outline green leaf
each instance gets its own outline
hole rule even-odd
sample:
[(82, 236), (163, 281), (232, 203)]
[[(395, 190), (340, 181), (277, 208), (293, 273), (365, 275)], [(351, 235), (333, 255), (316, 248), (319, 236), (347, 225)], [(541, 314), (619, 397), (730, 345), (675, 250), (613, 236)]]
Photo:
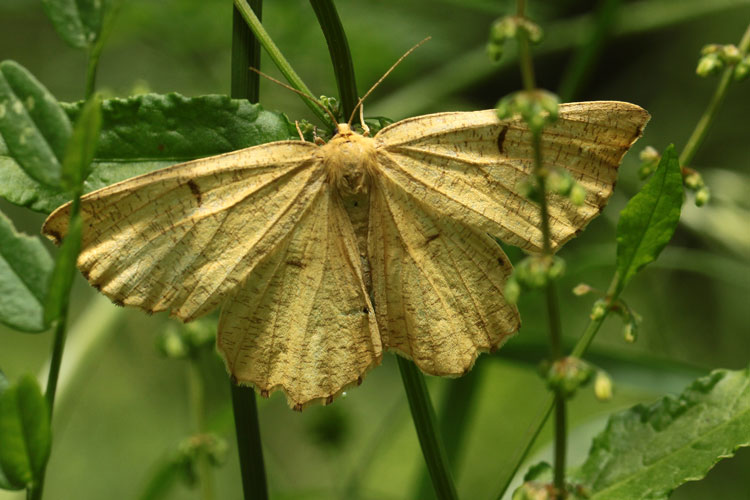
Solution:
[(42, 0), (43, 6), (55, 29), (63, 40), (73, 47), (82, 49), (90, 47), (97, 39), (101, 30), (105, 8), (107, 2), (103, 0)]
[[(164, 95), (149, 94), (123, 99), (104, 100), (102, 104), (102, 127), (90, 174), (84, 183), (84, 192), (89, 192), (127, 178), (178, 163), (269, 142), (297, 138), (295, 128), (283, 114), (264, 110), (261, 106), (244, 100), (215, 95), (189, 98), (173, 93)], [(65, 195), (44, 187), (24, 173), (16, 160), (0, 142), (0, 195), (12, 203), (47, 213), (69, 200)], [(62, 105), (72, 119), (78, 118), (82, 103)]]
[(643, 188), (632, 198), (621, 212), (617, 228), (617, 271), (619, 278), (618, 294), (636, 273), (644, 266), (656, 259), (671, 238), (677, 226), (684, 197), (681, 172), (678, 157), (672, 144), (665, 151), (655, 172)]
[(679, 398), (667, 397), (649, 407), (640, 405), (611, 417), (605, 430), (595, 438), (587, 460), (574, 475), (574, 481), (581, 483), (590, 491), (592, 500), (666, 499), (676, 487), (688, 481), (701, 479), (722, 458), (731, 457), (739, 447), (750, 446), (750, 368), (739, 371), (717, 370), (697, 380)]
[(0, 298), (0, 322), (18, 330), (30, 332), (37, 332), (45, 330), (47, 326), (44, 320), (44, 302), (53, 265), (52, 260), (39, 238), (17, 233), (10, 220), (0, 212)]
[(54, 189), (59, 186), (60, 179), (61, 163), (67, 143), (71, 133), (71, 123), (57, 101), (26, 69), (13, 61), (3, 61), (0, 65), (0, 134), (7, 150), (27, 175), (41, 184)]
[(51, 435), (47, 405), (35, 378), (30, 375), (25, 375), (16, 384), (9, 387), (0, 395), (0, 467), (10, 484), (16, 488), (29, 486), (37, 480), (49, 456), (50, 451)]
[(70, 292), (76, 269), (76, 260), (80, 251), (82, 232), (82, 220), (77, 210), (70, 223), (69, 228), (56, 259), (45, 304), (44, 317), (47, 324), (58, 319), (67, 308)]
[(80, 192), (83, 180), (90, 174), (90, 169), (99, 137), (101, 126), (101, 98), (96, 95), (85, 103), (75, 123), (72, 136), (67, 149), (62, 168), (62, 179), (64, 187), (71, 192)]

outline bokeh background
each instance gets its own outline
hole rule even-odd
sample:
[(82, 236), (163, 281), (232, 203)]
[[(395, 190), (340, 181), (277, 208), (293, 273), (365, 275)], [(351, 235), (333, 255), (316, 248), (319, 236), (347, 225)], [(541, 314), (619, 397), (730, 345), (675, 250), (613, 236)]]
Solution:
[[(579, 463), (610, 412), (678, 392), (694, 378), (716, 367), (743, 369), (750, 359), (750, 197), (750, 81), (734, 85), (694, 163), (712, 190), (712, 203), (699, 209), (688, 196), (678, 232), (660, 259), (635, 279), (623, 297), (645, 318), (637, 343), (624, 343), (619, 318), (609, 318), (590, 351), (589, 359), (608, 371), (615, 381), (615, 398), (607, 403), (596, 402), (590, 388), (582, 390), (571, 404), (570, 462)], [(592, 298), (575, 298), (569, 290), (582, 280), (603, 289), (613, 275), (615, 226), (619, 211), (639, 187), (637, 152), (649, 144), (661, 150), (671, 142), (681, 149), (716, 88), (717, 78), (697, 78), (695, 68), (700, 47), (709, 43), (737, 43), (750, 21), (750, 0), (654, 0), (628, 1), (530, 1), (529, 14), (545, 29), (546, 39), (534, 49), (538, 84), (571, 100), (612, 99), (638, 103), (653, 114), (644, 136), (625, 159), (616, 193), (603, 215), (561, 252), (569, 267), (560, 287), (565, 337), (572, 344), (585, 326)], [(154, 345), (170, 319), (114, 307), (79, 278), (74, 287), (73, 319), (54, 424), (54, 443), (46, 487), (47, 499), (138, 499), (152, 477), (196, 427), (188, 393), (189, 371), (186, 361), (163, 358)], [(313, 407), (300, 414), (289, 410), (281, 393), (259, 402), (260, 422), (271, 496), (276, 499), (394, 499), (429, 498), (426, 473), (395, 360), (389, 353), (363, 384), (329, 407)], [(491, 64), (484, 51), (489, 27), (497, 17), (514, 11), (514, 2), (493, 0), (353, 0), (336, 2), (350, 43), (361, 94), (407, 49), (429, 34), (433, 39), (404, 61), (367, 102), (364, 112), (396, 119), (435, 111), (485, 109), (521, 86), (512, 46), (501, 64)], [(431, 396), (459, 450), (451, 458), (462, 499), (496, 498), (500, 473), (512, 463), (546, 394), (536, 369), (547, 350), (543, 297), (533, 293), (521, 297), (522, 331), (494, 355), (482, 355), (470, 375), (458, 381), (427, 377)], [(125, 0), (101, 60), (98, 88), (108, 96), (174, 91), (190, 96), (229, 92), (232, 3), (228, 0)], [(58, 39), (38, 0), (1, 0), (0, 5), (0, 59), (14, 59), (26, 67), (62, 101), (78, 101), (84, 90), (85, 56)], [(308, 1), (265, 1), (263, 17), (267, 29), (309, 87), (317, 94), (335, 95), (336, 89), (324, 39)], [(217, 499), (241, 498), (227, 377), (217, 356), (209, 349), (201, 363), (208, 381), (208, 424), (230, 444), (225, 465), (215, 470)], [(750, 498), (750, 449), (718, 465), (704, 481), (679, 487), (673, 499)], [(51, 334), (22, 334), (0, 327), (0, 366), (11, 380), (28, 371), (42, 372), (50, 352)], [(579, 77), (572, 67), (601, 7), (616, 5), (616, 16)], [(297, 96), (264, 80), (260, 102), (295, 119), (314, 119)], [(37, 235), (44, 217), (0, 200), (0, 208), (25, 232)], [(537, 442), (532, 462), (550, 455), (548, 429)], [(199, 498), (198, 492), (178, 483), (164, 498)], [(278, 76), (266, 57), (262, 69)], [(466, 409), (462, 424), (453, 420)], [(0, 493), (1, 500), (21, 497)]]

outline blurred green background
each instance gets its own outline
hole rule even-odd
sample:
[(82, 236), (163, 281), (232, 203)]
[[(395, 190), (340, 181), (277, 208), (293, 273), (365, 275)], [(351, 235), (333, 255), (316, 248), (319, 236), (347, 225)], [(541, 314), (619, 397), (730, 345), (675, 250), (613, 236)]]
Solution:
[[(637, 344), (624, 344), (619, 319), (609, 318), (590, 351), (590, 359), (610, 372), (617, 386), (613, 401), (598, 403), (587, 388), (571, 404), (570, 463), (580, 462), (611, 411), (680, 391), (690, 381), (713, 367), (745, 368), (750, 358), (750, 226), (750, 82), (733, 85), (715, 123), (694, 162), (712, 190), (713, 202), (699, 210), (688, 197), (677, 234), (660, 259), (637, 277), (623, 297), (645, 318)], [(681, 149), (714, 91), (718, 79), (695, 77), (698, 52), (707, 43), (737, 43), (750, 21), (750, 0), (617, 1), (529, 1), (530, 16), (546, 30), (546, 39), (534, 50), (538, 85), (556, 91), (566, 81), (570, 100), (612, 99), (638, 103), (653, 114), (644, 136), (625, 160), (615, 195), (601, 218), (562, 250), (569, 271), (559, 285), (565, 334), (572, 344), (586, 324), (591, 297), (575, 298), (569, 290), (581, 281), (605, 288), (614, 270), (614, 229), (619, 211), (639, 187), (637, 152), (649, 144), (661, 150), (672, 142)], [(74, 288), (73, 319), (63, 370), (46, 491), (48, 499), (137, 499), (153, 474), (195, 428), (188, 396), (188, 363), (161, 357), (154, 345), (169, 319), (116, 308), (79, 278)], [(425, 470), (395, 361), (389, 353), (362, 385), (328, 408), (313, 407), (300, 414), (289, 410), (281, 393), (259, 402), (262, 438), (272, 499), (315, 499), (338, 498), (389, 499), (421, 498)], [(352, 0), (336, 2), (351, 46), (361, 94), (405, 51), (428, 34), (433, 39), (404, 61), (365, 105), (365, 113), (397, 119), (435, 111), (485, 109), (521, 86), (512, 46), (500, 65), (492, 65), (483, 51), (492, 20), (515, 10), (515, 2), (482, 0)], [(528, 294), (520, 300), (524, 328), (495, 355), (482, 355), (470, 376), (459, 380), (427, 378), (436, 408), (468, 408), (464, 425), (447, 425), (460, 450), (451, 458), (462, 499), (496, 498), (500, 473), (511, 464), (547, 392), (535, 368), (546, 352), (545, 316), (540, 295)], [(191, 96), (229, 91), (232, 2), (228, 0), (125, 0), (102, 57), (98, 85), (107, 96), (174, 91)], [(62, 101), (79, 100), (84, 90), (85, 56), (60, 41), (37, 0), (3, 0), (0, 4), (0, 60), (13, 59), (24, 65)], [(263, 16), (267, 30), (314, 93), (335, 96), (336, 89), (325, 42), (308, 1), (265, 1)], [(202, 361), (208, 380), (208, 414), (211, 427), (230, 443), (226, 464), (215, 471), (217, 498), (241, 498), (227, 378), (219, 358), (210, 350)], [(718, 465), (704, 481), (680, 487), (672, 498), (683, 500), (719, 495), (728, 499), (750, 499), (750, 449)], [(22, 334), (0, 327), (0, 366), (11, 381), (26, 371), (42, 371), (52, 343), (50, 334)], [(268, 108), (284, 111), (292, 119), (314, 119), (296, 95), (263, 80), (260, 101)], [(0, 208), (25, 232), (37, 235), (44, 217), (0, 201)], [(620, 5), (605, 38), (587, 46), (599, 8)], [(596, 49), (581, 77), (570, 76), (581, 46)], [(549, 456), (549, 431), (539, 439), (532, 461)], [(166, 498), (198, 498), (198, 493), (180, 484)], [(278, 77), (266, 58), (261, 68)], [(21, 497), (0, 493), (1, 500)]]

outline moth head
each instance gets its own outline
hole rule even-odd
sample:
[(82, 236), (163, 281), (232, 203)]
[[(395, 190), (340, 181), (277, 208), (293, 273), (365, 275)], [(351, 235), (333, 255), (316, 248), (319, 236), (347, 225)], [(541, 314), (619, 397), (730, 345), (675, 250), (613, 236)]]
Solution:
[(376, 153), (374, 140), (353, 132), (347, 124), (339, 124), (337, 133), (328, 143), (321, 147), (322, 160), (326, 169), (329, 182), (340, 190), (341, 194), (355, 194), (368, 191), (376, 160)]

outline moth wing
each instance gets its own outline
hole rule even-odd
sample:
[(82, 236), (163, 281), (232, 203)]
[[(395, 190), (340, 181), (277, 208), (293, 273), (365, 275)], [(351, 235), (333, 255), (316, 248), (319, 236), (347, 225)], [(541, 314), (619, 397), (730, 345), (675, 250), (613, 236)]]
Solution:
[(382, 343), (385, 349), (392, 349), (410, 358), (427, 374), (457, 376), (469, 370), (480, 352), (493, 350), (520, 327), (518, 310), (504, 299), (504, 285), (512, 270), (510, 263), (499, 245), (483, 231), (457, 220), (441, 216), (387, 177), (375, 181), (371, 193), (368, 244), (368, 256), (372, 272), (372, 289)]
[[(118, 304), (137, 306), (151, 312), (166, 310), (185, 321), (201, 316), (218, 306), (228, 293), (239, 285), (255, 265), (275, 248), (299, 221), (325, 182), (322, 167), (315, 155), (316, 146), (299, 141), (281, 141), (173, 166), (114, 184), (83, 196), (80, 201), (83, 224), (82, 248), (76, 264), (91, 283)], [(66, 234), (70, 208), (68, 203), (52, 213), (43, 225), (43, 233), (58, 241)]]
[(348, 386), (359, 383), (367, 370), (379, 364), (381, 357), (381, 344), (373, 309), (362, 278), (362, 265), (353, 230), (338, 194), (326, 184), (311, 207), (276, 251), (269, 255), (253, 269), (245, 283), (223, 307), (218, 330), (217, 344), (230, 372), (241, 383), (253, 385), (265, 396), (277, 389), (285, 391), (290, 406), (299, 410), (315, 401), (329, 403)]
[[(490, 233), (513, 245), (532, 251), (540, 251), (542, 244), (538, 206), (522, 195), (523, 183), (532, 176), (534, 159), (531, 132), (520, 118), (499, 120), (494, 109), (476, 112), (432, 114), (403, 120), (381, 130), (376, 136), (382, 174), (438, 212)], [(583, 206), (575, 206), (568, 198), (555, 194), (548, 194), (552, 244), (555, 249), (572, 237), (600, 212), (613, 192), (619, 165), (625, 153), (640, 136), (650, 115), (638, 106), (624, 102), (603, 101), (560, 104), (558, 121), (544, 128), (542, 135), (542, 154), (544, 165), (565, 168), (587, 191)]]

